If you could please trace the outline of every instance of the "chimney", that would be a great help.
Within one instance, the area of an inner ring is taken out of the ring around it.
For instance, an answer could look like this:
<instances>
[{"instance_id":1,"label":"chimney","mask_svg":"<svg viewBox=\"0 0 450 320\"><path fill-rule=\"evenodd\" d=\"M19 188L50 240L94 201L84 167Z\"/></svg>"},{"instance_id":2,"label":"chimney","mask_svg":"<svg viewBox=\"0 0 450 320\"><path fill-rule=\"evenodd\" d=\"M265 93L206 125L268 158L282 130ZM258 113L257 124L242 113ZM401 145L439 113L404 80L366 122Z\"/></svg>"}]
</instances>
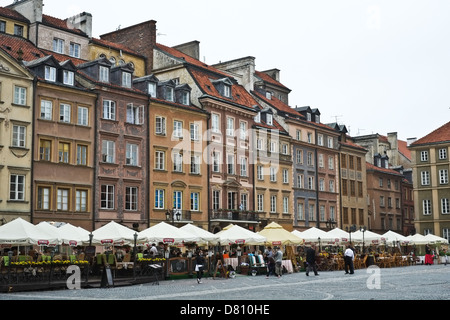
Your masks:
<instances>
[{"instance_id":1,"label":"chimney","mask_svg":"<svg viewBox=\"0 0 450 320\"><path fill-rule=\"evenodd\" d=\"M200 42L195 40L193 41L175 46L173 48L197 60L199 60L200 54L200 45L199 47Z\"/></svg>"},{"instance_id":2,"label":"chimney","mask_svg":"<svg viewBox=\"0 0 450 320\"><path fill-rule=\"evenodd\" d=\"M407 138L407 145L408 147L413 143L418 140L416 139L418 138Z\"/></svg>"},{"instance_id":3,"label":"chimney","mask_svg":"<svg viewBox=\"0 0 450 320\"><path fill-rule=\"evenodd\" d=\"M43 5L43 0L15 0L13 4L6 7L13 10L14 10L21 14L30 21L31 24L38 22L42 22L43 9L44 3Z\"/></svg>"},{"instance_id":4,"label":"chimney","mask_svg":"<svg viewBox=\"0 0 450 320\"><path fill-rule=\"evenodd\" d=\"M84 12L67 19L68 26L73 29L78 29L82 31L84 33L90 38L92 38L92 16L90 13Z\"/></svg>"}]
</instances>

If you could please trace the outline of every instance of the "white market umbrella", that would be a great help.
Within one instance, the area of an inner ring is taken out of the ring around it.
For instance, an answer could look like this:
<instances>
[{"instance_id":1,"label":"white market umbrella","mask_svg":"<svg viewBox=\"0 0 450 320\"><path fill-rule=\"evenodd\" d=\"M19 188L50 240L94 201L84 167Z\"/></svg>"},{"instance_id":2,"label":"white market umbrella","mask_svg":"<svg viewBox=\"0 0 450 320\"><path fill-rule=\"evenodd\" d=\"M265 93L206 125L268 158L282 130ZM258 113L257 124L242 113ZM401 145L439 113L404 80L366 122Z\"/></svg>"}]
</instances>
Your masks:
<instances>
[{"instance_id":1,"label":"white market umbrella","mask_svg":"<svg viewBox=\"0 0 450 320\"><path fill-rule=\"evenodd\" d=\"M387 243L391 244L395 241L396 242L404 243L408 243L409 241L409 239L407 237L395 232L391 230L388 231L382 235L386 240Z\"/></svg>"},{"instance_id":2,"label":"white market umbrella","mask_svg":"<svg viewBox=\"0 0 450 320\"><path fill-rule=\"evenodd\" d=\"M193 234L181 229L164 222L160 222L160 223L156 225L139 232L139 238L149 243L155 243L159 242L176 244L181 243L195 242L199 242L202 240L200 236Z\"/></svg>"},{"instance_id":3,"label":"white market umbrella","mask_svg":"<svg viewBox=\"0 0 450 320\"><path fill-rule=\"evenodd\" d=\"M134 244L134 236L137 232L127 227L112 221L107 224L97 229L92 232L93 238L92 243L95 244L106 245L111 244L109 245L117 244L130 245Z\"/></svg>"},{"instance_id":4,"label":"white market umbrella","mask_svg":"<svg viewBox=\"0 0 450 320\"><path fill-rule=\"evenodd\" d=\"M61 237L63 243L69 245L73 246L82 245L88 245L89 243L89 236L90 232L80 227L77 227L69 223L67 223L62 226L56 229L58 229L59 230Z\"/></svg>"},{"instance_id":5,"label":"white market umbrella","mask_svg":"<svg viewBox=\"0 0 450 320\"><path fill-rule=\"evenodd\" d=\"M4 225L0 226L0 244L21 245L56 245L60 244L58 237L56 232L52 234L45 231L39 229L34 225L28 222L21 218L18 218Z\"/></svg>"},{"instance_id":6,"label":"white market umbrella","mask_svg":"<svg viewBox=\"0 0 450 320\"><path fill-rule=\"evenodd\" d=\"M201 238L201 240L196 242L199 244L215 245L218 243L219 237L216 235L210 232L199 227L189 223L179 228L181 230L185 231Z\"/></svg>"},{"instance_id":7,"label":"white market umbrella","mask_svg":"<svg viewBox=\"0 0 450 320\"><path fill-rule=\"evenodd\" d=\"M327 232L327 236L332 239L333 239L334 242L345 242L349 241L349 233L339 228L335 228Z\"/></svg>"},{"instance_id":8,"label":"white market umbrella","mask_svg":"<svg viewBox=\"0 0 450 320\"><path fill-rule=\"evenodd\" d=\"M369 230L367 230L364 232L360 231L362 230L358 230L354 232L353 232L351 236L352 237L352 241L357 242L363 242L363 238L365 244L378 244L385 240L383 236Z\"/></svg>"},{"instance_id":9,"label":"white market umbrella","mask_svg":"<svg viewBox=\"0 0 450 320\"><path fill-rule=\"evenodd\" d=\"M320 229L315 227L312 227L300 233L300 237L304 239L306 243L307 242L317 242L315 243L321 242L325 243L334 240L326 232ZM319 240L320 237L320 242Z\"/></svg>"},{"instance_id":10,"label":"white market umbrella","mask_svg":"<svg viewBox=\"0 0 450 320\"><path fill-rule=\"evenodd\" d=\"M264 245L267 240L267 238L237 225L230 224L230 225L226 227L222 230L216 234L219 238L220 244L225 245L235 244L248 245Z\"/></svg>"},{"instance_id":11,"label":"white market umbrella","mask_svg":"<svg viewBox=\"0 0 450 320\"><path fill-rule=\"evenodd\" d=\"M410 243L418 245L428 244L429 242L429 240L422 235L418 233L415 233L417 234L411 236L407 236L408 240L409 238Z\"/></svg>"},{"instance_id":12,"label":"white market umbrella","mask_svg":"<svg viewBox=\"0 0 450 320\"><path fill-rule=\"evenodd\" d=\"M430 243L437 243L448 244L448 243L447 239L431 234L427 234L425 237L429 242Z\"/></svg>"}]
</instances>

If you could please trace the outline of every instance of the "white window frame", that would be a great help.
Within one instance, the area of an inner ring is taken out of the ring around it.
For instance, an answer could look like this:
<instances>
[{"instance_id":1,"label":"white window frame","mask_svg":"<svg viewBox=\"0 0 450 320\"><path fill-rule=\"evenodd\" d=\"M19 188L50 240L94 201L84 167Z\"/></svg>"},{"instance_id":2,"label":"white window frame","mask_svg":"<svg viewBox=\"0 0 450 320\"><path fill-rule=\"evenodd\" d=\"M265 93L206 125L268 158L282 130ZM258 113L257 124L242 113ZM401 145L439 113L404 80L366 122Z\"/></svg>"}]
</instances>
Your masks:
<instances>
[{"instance_id":1,"label":"white window frame","mask_svg":"<svg viewBox=\"0 0 450 320\"><path fill-rule=\"evenodd\" d=\"M428 160L428 151L424 150L425 151L421 151L420 154L420 158L422 162L427 162Z\"/></svg>"},{"instance_id":2,"label":"white window frame","mask_svg":"<svg viewBox=\"0 0 450 320\"><path fill-rule=\"evenodd\" d=\"M132 77L131 73L127 72L122 72L122 87L127 88L131 88L132 86Z\"/></svg>"},{"instance_id":3,"label":"white window frame","mask_svg":"<svg viewBox=\"0 0 450 320\"><path fill-rule=\"evenodd\" d=\"M156 116L155 121L155 134L160 135L166 135L166 118L161 116Z\"/></svg>"},{"instance_id":4,"label":"white window frame","mask_svg":"<svg viewBox=\"0 0 450 320\"><path fill-rule=\"evenodd\" d=\"M116 102L111 100L103 100L103 119L116 121Z\"/></svg>"},{"instance_id":5,"label":"white window frame","mask_svg":"<svg viewBox=\"0 0 450 320\"><path fill-rule=\"evenodd\" d=\"M160 150L156 150L158 151L155 151L155 169L158 170L165 170L165 152Z\"/></svg>"},{"instance_id":6,"label":"white window frame","mask_svg":"<svg viewBox=\"0 0 450 320\"><path fill-rule=\"evenodd\" d=\"M133 166L139 166L139 145L127 142L126 145L126 165Z\"/></svg>"},{"instance_id":7,"label":"white window frame","mask_svg":"<svg viewBox=\"0 0 450 320\"><path fill-rule=\"evenodd\" d=\"M70 45L69 52L69 56L77 58L80 58L81 56L81 45L77 43L71 42Z\"/></svg>"},{"instance_id":8,"label":"white window frame","mask_svg":"<svg viewBox=\"0 0 450 320\"><path fill-rule=\"evenodd\" d=\"M106 209L111 210L115 208L115 186L113 185L108 185L104 184L106 185L101 185L101 189L100 206L101 209Z\"/></svg>"},{"instance_id":9,"label":"white window frame","mask_svg":"<svg viewBox=\"0 0 450 320\"><path fill-rule=\"evenodd\" d=\"M424 199L422 202L423 215L431 215L432 213L432 209L431 200L427 199Z\"/></svg>"},{"instance_id":10,"label":"white window frame","mask_svg":"<svg viewBox=\"0 0 450 320\"><path fill-rule=\"evenodd\" d=\"M175 138L183 138L183 122L178 120L174 120L173 123L173 130L172 137Z\"/></svg>"},{"instance_id":11,"label":"white window frame","mask_svg":"<svg viewBox=\"0 0 450 320\"><path fill-rule=\"evenodd\" d=\"M10 185L9 183L10 188L9 199L13 201L24 201L25 199L25 188L26 180L24 175L16 174L11 174L10 177Z\"/></svg>"},{"instance_id":12,"label":"white window frame","mask_svg":"<svg viewBox=\"0 0 450 320\"><path fill-rule=\"evenodd\" d=\"M430 185L430 175L429 171L422 171L421 174L421 185Z\"/></svg>"},{"instance_id":13,"label":"white window frame","mask_svg":"<svg viewBox=\"0 0 450 320\"><path fill-rule=\"evenodd\" d=\"M45 66L45 80L53 82L56 82L56 68L54 67L49 66Z\"/></svg>"},{"instance_id":14,"label":"white window frame","mask_svg":"<svg viewBox=\"0 0 450 320\"><path fill-rule=\"evenodd\" d=\"M26 126L18 125L14 124L13 126L12 135L12 144L10 144L14 147L21 148L25 148L26 146Z\"/></svg>"},{"instance_id":15,"label":"white window frame","mask_svg":"<svg viewBox=\"0 0 450 320\"><path fill-rule=\"evenodd\" d=\"M105 83L109 83L109 74L110 70L109 68L104 66L100 66L99 69L99 81Z\"/></svg>"},{"instance_id":16,"label":"white window frame","mask_svg":"<svg viewBox=\"0 0 450 320\"><path fill-rule=\"evenodd\" d=\"M53 51L60 54L64 54L64 50L65 42L63 39L58 38L54 38L53 41Z\"/></svg>"},{"instance_id":17,"label":"white window frame","mask_svg":"<svg viewBox=\"0 0 450 320\"><path fill-rule=\"evenodd\" d=\"M154 208L157 209L164 209L165 207L165 190L163 189L155 189L155 195Z\"/></svg>"},{"instance_id":18,"label":"white window frame","mask_svg":"<svg viewBox=\"0 0 450 320\"><path fill-rule=\"evenodd\" d=\"M115 141L107 140L103 140L102 143L102 162L107 163L115 163Z\"/></svg>"},{"instance_id":19,"label":"white window frame","mask_svg":"<svg viewBox=\"0 0 450 320\"><path fill-rule=\"evenodd\" d=\"M21 105L23 106L26 105L27 99L27 88L19 86L14 86L14 104Z\"/></svg>"},{"instance_id":20,"label":"white window frame","mask_svg":"<svg viewBox=\"0 0 450 320\"><path fill-rule=\"evenodd\" d=\"M67 70L63 70L63 82L65 85L69 85L73 86L74 84L74 72Z\"/></svg>"},{"instance_id":21,"label":"white window frame","mask_svg":"<svg viewBox=\"0 0 450 320\"><path fill-rule=\"evenodd\" d=\"M439 170L439 178L440 184L448 184L448 169L441 169L443 170Z\"/></svg>"},{"instance_id":22,"label":"white window frame","mask_svg":"<svg viewBox=\"0 0 450 320\"><path fill-rule=\"evenodd\" d=\"M71 122L71 105L65 103L61 103L60 105L59 116L59 120L60 122L69 123Z\"/></svg>"},{"instance_id":23,"label":"white window frame","mask_svg":"<svg viewBox=\"0 0 450 320\"><path fill-rule=\"evenodd\" d=\"M88 126L89 124L89 108L81 106L78 106L77 109L77 124L81 126Z\"/></svg>"},{"instance_id":24,"label":"white window frame","mask_svg":"<svg viewBox=\"0 0 450 320\"><path fill-rule=\"evenodd\" d=\"M450 199L448 198L442 198L441 201L441 213L444 214L450 214Z\"/></svg>"},{"instance_id":25,"label":"white window frame","mask_svg":"<svg viewBox=\"0 0 450 320\"><path fill-rule=\"evenodd\" d=\"M69 189L62 188L58 188L57 191L57 210L60 211L69 211L70 191Z\"/></svg>"}]
</instances>

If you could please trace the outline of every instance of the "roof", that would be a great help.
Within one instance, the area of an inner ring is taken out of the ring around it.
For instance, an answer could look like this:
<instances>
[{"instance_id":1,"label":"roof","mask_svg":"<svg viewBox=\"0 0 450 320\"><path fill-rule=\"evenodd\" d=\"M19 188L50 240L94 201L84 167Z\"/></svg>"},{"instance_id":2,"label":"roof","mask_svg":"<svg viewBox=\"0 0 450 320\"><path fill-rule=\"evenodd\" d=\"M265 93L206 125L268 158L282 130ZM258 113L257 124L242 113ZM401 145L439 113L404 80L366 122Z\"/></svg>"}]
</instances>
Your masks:
<instances>
[{"instance_id":1,"label":"roof","mask_svg":"<svg viewBox=\"0 0 450 320\"><path fill-rule=\"evenodd\" d=\"M264 95L256 91L252 91L252 95L253 94L262 100L276 109L285 113L287 113L303 119L305 119L305 117L299 113L293 108L292 108L274 96L272 95L271 99L269 99Z\"/></svg>"},{"instance_id":2,"label":"roof","mask_svg":"<svg viewBox=\"0 0 450 320\"><path fill-rule=\"evenodd\" d=\"M39 49L32 43L28 40L24 38L3 33L0 33L0 48L2 49L12 57L18 61L20 57L20 50L22 53L22 60L26 61L30 61L35 60L39 58L45 57L46 55L43 51Z\"/></svg>"},{"instance_id":3,"label":"roof","mask_svg":"<svg viewBox=\"0 0 450 320\"><path fill-rule=\"evenodd\" d=\"M393 170L394 169L389 169L381 167L378 167L368 162L366 162L366 167L367 171L375 171L383 173L388 174L394 175L402 177L403 175L397 171Z\"/></svg>"},{"instance_id":4,"label":"roof","mask_svg":"<svg viewBox=\"0 0 450 320\"><path fill-rule=\"evenodd\" d=\"M284 89L289 91L291 90L278 81L274 79L267 74L263 72L259 71L255 71L255 75L265 82L266 82Z\"/></svg>"},{"instance_id":5,"label":"roof","mask_svg":"<svg viewBox=\"0 0 450 320\"><path fill-rule=\"evenodd\" d=\"M12 19L23 22L27 23L31 22L28 19L18 12L14 10L8 8L2 7L0 7L0 16L6 17Z\"/></svg>"},{"instance_id":6,"label":"roof","mask_svg":"<svg viewBox=\"0 0 450 320\"><path fill-rule=\"evenodd\" d=\"M423 145L431 144L448 143L450 142L450 122L448 122L424 137L416 141L409 146L412 147Z\"/></svg>"},{"instance_id":7,"label":"roof","mask_svg":"<svg viewBox=\"0 0 450 320\"><path fill-rule=\"evenodd\" d=\"M89 41L92 43L101 46L114 49L120 51L142 58L146 58L144 56L133 50L130 47L117 43L102 39L93 38Z\"/></svg>"},{"instance_id":8,"label":"roof","mask_svg":"<svg viewBox=\"0 0 450 320\"><path fill-rule=\"evenodd\" d=\"M67 19L64 20L47 15L43 14L42 17L42 23L45 25L49 26L63 30L81 35L82 36L87 36L84 32L79 29L73 28L71 28L69 23L68 23Z\"/></svg>"}]
</instances>

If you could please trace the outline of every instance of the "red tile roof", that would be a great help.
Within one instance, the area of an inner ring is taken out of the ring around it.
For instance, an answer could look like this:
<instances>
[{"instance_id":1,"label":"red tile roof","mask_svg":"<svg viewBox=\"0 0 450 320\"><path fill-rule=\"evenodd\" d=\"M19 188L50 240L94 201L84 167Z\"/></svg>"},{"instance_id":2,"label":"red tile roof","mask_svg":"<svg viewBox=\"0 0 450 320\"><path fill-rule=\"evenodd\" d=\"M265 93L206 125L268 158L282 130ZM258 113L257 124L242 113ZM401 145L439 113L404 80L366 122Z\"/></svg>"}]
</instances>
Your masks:
<instances>
[{"instance_id":1,"label":"red tile roof","mask_svg":"<svg viewBox=\"0 0 450 320\"><path fill-rule=\"evenodd\" d=\"M263 72L257 71L255 71L255 75L260 78L264 81L287 90L291 90L288 88L284 85L271 77L267 74Z\"/></svg>"},{"instance_id":2,"label":"red tile roof","mask_svg":"<svg viewBox=\"0 0 450 320\"><path fill-rule=\"evenodd\" d=\"M86 34L79 29L73 28L68 24L67 19L64 20L47 15L43 14L42 17L42 23L49 26L68 31L73 33L77 33L77 34L86 36Z\"/></svg>"},{"instance_id":3,"label":"red tile roof","mask_svg":"<svg viewBox=\"0 0 450 320\"><path fill-rule=\"evenodd\" d=\"M23 22L27 23L31 22L21 14L18 12L14 10L8 8L0 7L0 16L1 16Z\"/></svg>"},{"instance_id":4,"label":"red tile roof","mask_svg":"<svg viewBox=\"0 0 450 320\"><path fill-rule=\"evenodd\" d=\"M25 61L32 61L43 57L47 55L44 52L40 50L32 43L26 39L21 37L14 36L6 34L0 33L0 48L2 49L12 57L18 61L20 49L23 53L22 58Z\"/></svg>"},{"instance_id":5,"label":"red tile roof","mask_svg":"<svg viewBox=\"0 0 450 320\"><path fill-rule=\"evenodd\" d=\"M450 122L448 122L424 137L412 143L410 147L418 146L420 145L431 144L446 143L450 142Z\"/></svg>"},{"instance_id":6,"label":"red tile roof","mask_svg":"<svg viewBox=\"0 0 450 320\"><path fill-rule=\"evenodd\" d=\"M266 103L272 106L278 110L295 116L304 119L306 118L294 109L287 105L283 102L272 95L271 99L269 99L264 95L256 91L252 91L252 95L253 94L262 100Z\"/></svg>"},{"instance_id":7,"label":"red tile roof","mask_svg":"<svg viewBox=\"0 0 450 320\"><path fill-rule=\"evenodd\" d=\"M391 169L381 168L383 167L378 167L368 162L366 162L366 167L367 171L371 170L372 171L376 171L388 174L390 174L398 176L402 176L402 174L397 171Z\"/></svg>"}]
</instances>

